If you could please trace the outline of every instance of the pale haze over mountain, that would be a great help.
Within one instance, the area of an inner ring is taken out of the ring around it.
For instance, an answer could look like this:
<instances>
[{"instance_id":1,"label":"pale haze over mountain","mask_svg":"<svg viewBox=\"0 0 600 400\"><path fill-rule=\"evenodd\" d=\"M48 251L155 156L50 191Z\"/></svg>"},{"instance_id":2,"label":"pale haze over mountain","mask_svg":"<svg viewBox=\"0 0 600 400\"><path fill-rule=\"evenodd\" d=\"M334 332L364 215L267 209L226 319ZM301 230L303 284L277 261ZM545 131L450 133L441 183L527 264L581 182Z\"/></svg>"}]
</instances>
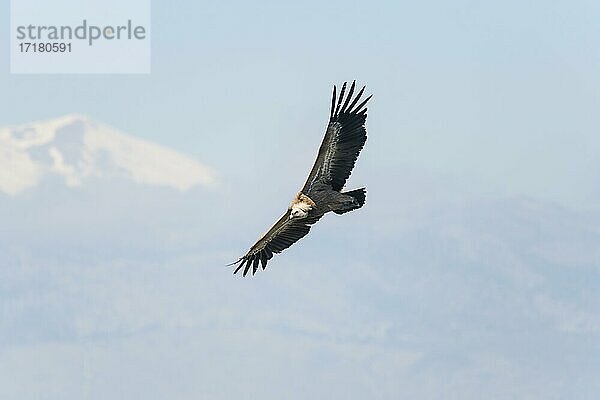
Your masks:
<instances>
[{"instance_id":1,"label":"pale haze over mountain","mask_svg":"<svg viewBox=\"0 0 600 400\"><path fill-rule=\"evenodd\" d=\"M236 259L287 205L290 181L276 178L256 189L256 182L237 182L231 175L215 185L219 171L173 151L132 137L86 117L74 115L0 130L0 304L0 399L148 399L245 398L282 399L330 398L425 399L595 399L600 390L596 374L600 369L600 217L541 201L474 191L467 181L408 168L372 166L368 157L359 161L349 186L367 184L367 206L342 218L328 214L310 235L281 255L255 277L240 279L223 265ZM286 176L290 171L280 166L274 176Z\"/></svg>"}]
</instances>

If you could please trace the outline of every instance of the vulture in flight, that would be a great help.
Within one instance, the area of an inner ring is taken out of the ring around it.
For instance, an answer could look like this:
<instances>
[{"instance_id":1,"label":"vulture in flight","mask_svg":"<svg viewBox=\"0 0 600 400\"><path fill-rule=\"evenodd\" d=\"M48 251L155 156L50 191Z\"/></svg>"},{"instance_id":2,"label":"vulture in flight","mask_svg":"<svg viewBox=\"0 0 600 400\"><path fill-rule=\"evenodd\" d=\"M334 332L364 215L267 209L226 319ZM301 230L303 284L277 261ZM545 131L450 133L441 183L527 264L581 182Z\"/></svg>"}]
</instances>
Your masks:
<instances>
[{"instance_id":1,"label":"vulture in flight","mask_svg":"<svg viewBox=\"0 0 600 400\"><path fill-rule=\"evenodd\" d=\"M366 189L362 188L350 191L341 191L351 173L359 154L367 139L365 125L367 109L366 105L371 96L361 101L365 86L355 95L355 82L352 83L347 93L347 84L343 83L338 98L334 84L329 120L326 131L315 162L302 189L295 197L284 214L249 250L246 254L230 265L236 266L234 274L241 270L244 276L251 270L254 275L260 266L264 269L274 254L281 252L309 233L311 225L315 223L326 213L332 211L339 215L362 207L366 198Z\"/></svg>"}]
</instances>

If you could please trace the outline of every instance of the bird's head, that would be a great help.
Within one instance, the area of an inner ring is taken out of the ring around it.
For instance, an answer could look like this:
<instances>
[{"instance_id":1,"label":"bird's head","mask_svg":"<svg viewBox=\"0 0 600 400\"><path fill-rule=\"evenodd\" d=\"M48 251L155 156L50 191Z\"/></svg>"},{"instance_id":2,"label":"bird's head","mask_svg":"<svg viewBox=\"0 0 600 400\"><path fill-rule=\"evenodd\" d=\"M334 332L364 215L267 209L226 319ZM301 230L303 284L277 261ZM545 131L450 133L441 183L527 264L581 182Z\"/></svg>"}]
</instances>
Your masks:
<instances>
[{"instance_id":1,"label":"bird's head","mask_svg":"<svg viewBox=\"0 0 600 400\"><path fill-rule=\"evenodd\" d=\"M289 207L290 213L289 220L296 219L307 218L309 211L313 209L316 205L309 197L305 195L300 192L296 196L292 202Z\"/></svg>"},{"instance_id":2,"label":"bird's head","mask_svg":"<svg viewBox=\"0 0 600 400\"><path fill-rule=\"evenodd\" d=\"M302 207L293 206L291 209L289 218L292 219L298 219L305 218L308 214L309 213L301 208Z\"/></svg>"}]
</instances>

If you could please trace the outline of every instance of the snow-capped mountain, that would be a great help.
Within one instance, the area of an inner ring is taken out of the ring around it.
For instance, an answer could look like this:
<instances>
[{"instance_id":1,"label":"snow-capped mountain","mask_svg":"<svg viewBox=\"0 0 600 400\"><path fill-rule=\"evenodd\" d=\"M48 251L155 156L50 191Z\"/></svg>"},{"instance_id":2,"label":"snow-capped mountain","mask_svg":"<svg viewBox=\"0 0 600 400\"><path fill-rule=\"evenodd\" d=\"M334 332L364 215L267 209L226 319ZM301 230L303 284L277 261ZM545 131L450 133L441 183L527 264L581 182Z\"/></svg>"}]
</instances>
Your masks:
<instances>
[{"instance_id":1,"label":"snow-capped mountain","mask_svg":"<svg viewBox=\"0 0 600 400\"><path fill-rule=\"evenodd\" d=\"M89 178L125 178L141 184L165 186L184 191L196 186L210 186L215 180L213 171L201 163L175 151L147 141L129 136L109 126L81 115L68 115L63 117L6 128L0 128L0 192L14 196L29 188L34 187L46 178L59 176L67 187L75 187L84 184Z\"/></svg>"}]
</instances>

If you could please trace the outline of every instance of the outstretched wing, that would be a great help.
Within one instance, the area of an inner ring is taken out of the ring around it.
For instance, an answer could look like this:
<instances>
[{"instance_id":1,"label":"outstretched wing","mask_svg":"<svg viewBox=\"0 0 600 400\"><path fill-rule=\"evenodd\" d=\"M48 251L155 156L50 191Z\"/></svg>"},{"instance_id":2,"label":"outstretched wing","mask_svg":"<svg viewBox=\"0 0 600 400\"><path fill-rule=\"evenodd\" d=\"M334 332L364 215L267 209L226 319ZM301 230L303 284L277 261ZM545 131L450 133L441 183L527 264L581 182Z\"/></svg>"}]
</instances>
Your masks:
<instances>
[{"instance_id":1,"label":"outstretched wing","mask_svg":"<svg viewBox=\"0 0 600 400\"><path fill-rule=\"evenodd\" d=\"M364 101L357 105L365 89L364 85L354 98L355 81L353 81L347 96L345 98L346 82L342 86L340 95L336 103L336 87L334 86L331 105L330 120L316 160L302 191L307 194L315 183L320 182L331 185L333 190L340 191L349 177L359 154L367 140L365 125L367 113L366 104L372 96L367 97Z\"/></svg>"},{"instance_id":2,"label":"outstretched wing","mask_svg":"<svg viewBox=\"0 0 600 400\"><path fill-rule=\"evenodd\" d=\"M309 215L306 218L290 220L290 210L288 210L250 249L245 255L235 262L229 265L235 265L239 263L234 271L234 275L243 268L243 276L246 276L251 267L253 276L259 268L259 262L263 270L266 268L267 263L273 256L273 254L278 253L286 249L310 232L310 226L319 220L322 214Z\"/></svg>"}]
</instances>

